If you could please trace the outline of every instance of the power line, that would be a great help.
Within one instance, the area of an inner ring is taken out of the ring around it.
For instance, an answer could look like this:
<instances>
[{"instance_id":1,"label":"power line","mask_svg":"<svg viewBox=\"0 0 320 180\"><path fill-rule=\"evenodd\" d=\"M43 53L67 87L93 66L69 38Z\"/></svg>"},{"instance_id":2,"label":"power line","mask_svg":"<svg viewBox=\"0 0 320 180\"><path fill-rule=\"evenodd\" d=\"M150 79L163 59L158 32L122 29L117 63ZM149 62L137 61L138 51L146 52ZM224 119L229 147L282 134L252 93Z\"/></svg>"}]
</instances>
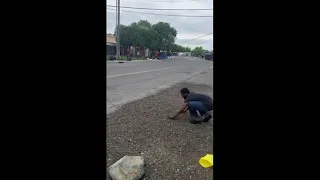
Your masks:
<instances>
[{"instance_id":1,"label":"power line","mask_svg":"<svg viewBox=\"0 0 320 180\"><path fill-rule=\"evenodd\" d=\"M194 40L199 39L206 36L213 34L214 33L211 33L204 35L196 38L185 41L186 42Z\"/></svg>"},{"instance_id":2,"label":"power line","mask_svg":"<svg viewBox=\"0 0 320 180\"><path fill-rule=\"evenodd\" d=\"M170 1L166 0L162 1L156 1L158 0L154 1L149 1L152 2L173 2L171 3L178 2L185 2L183 3L188 2L197 2L197 0L193 0L183 1L180 0L176 1Z\"/></svg>"},{"instance_id":3,"label":"power line","mask_svg":"<svg viewBox=\"0 0 320 180\"><path fill-rule=\"evenodd\" d=\"M183 29L189 30L196 33L199 33L199 30L196 30L192 28L188 27L183 27ZM202 34L205 34L203 31ZM179 31L179 30L178 29L178 31Z\"/></svg>"},{"instance_id":4,"label":"power line","mask_svg":"<svg viewBox=\"0 0 320 180\"><path fill-rule=\"evenodd\" d=\"M136 13L143 14L156 15L169 16L184 17L214 17L212 16L194 16L184 15L170 14L161 14L153 13L149 13L134 11L121 10L119 11L127 12ZM106 8L109 10L116 10L114 9Z\"/></svg>"},{"instance_id":5,"label":"power line","mask_svg":"<svg viewBox=\"0 0 320 180\"><path fill-rule=\"evenodd\" d=\"M212 9L164 9L152 8L148 8L134 7L130 7L120 6L120 8L131 9L138 9L153 10L188 10L186 11L195 10L199 11L206 10L214 10ZM107 5L106 6L111 7L115 7L117 6L111 5Z\"/></svg>"}]
</instances>

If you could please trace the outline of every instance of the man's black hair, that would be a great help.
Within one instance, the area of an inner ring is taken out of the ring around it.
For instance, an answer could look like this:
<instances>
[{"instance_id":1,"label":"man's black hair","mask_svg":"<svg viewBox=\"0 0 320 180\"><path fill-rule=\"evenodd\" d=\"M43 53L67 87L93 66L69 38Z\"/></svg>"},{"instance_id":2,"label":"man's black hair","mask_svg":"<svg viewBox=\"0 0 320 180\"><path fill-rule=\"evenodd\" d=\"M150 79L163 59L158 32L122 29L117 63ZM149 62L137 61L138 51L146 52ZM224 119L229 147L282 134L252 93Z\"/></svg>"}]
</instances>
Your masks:
<instances>
[{"instance_id":1,"label":"man's black hair","mask_svg":"<svg viewBox=\"0 0 320 180\"><path fill-rule=\"evenodd\" d=\"M182 88L180 91L181 94L189 94L191 92L186 88Z\"/></svg>"}]
</instances>

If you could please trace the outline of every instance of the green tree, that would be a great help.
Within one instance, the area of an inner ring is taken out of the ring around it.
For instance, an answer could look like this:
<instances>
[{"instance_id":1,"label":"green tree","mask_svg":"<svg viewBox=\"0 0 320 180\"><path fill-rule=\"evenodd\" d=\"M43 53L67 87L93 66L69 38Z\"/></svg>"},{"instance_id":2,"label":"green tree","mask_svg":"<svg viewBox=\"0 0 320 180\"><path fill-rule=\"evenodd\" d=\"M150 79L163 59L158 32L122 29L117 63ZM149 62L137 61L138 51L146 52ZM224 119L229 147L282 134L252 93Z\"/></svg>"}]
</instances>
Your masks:
<instances>
[{"instance_id":1,"label":"green tree","mask_svg":"<svg viewBox=\"0 0 320 180\"><path fill-rule=\"evenodd\" d=\"M174 45L175 39L177 35L177 31L175 28L171 27L169 23L163 22L159 22L153 25L152 24L152 28L155 32L156 35L157 33L157 38L158 50L170 50Z\"/></svg>"},{"instance_id":2,"label":"green tree","mask_svg":"<svg viewBox=\"0 0 320 180\"><path fill-rule=\"evenodd\" d=\"M119 28L120 30L120 42L121 46L129 46L133 45L134 40L132 35L131 30L129 26L122 25L121 24ZM118 30L115 30L115 34L117 33L116 31Z\"/></svg>"},{"instance_id":3,"label":"green tree","mask_svg":"<svg viewBox=\"0 0 320 180\"><path fill-rule=\"evenodd\" d=\"M171 51L174 52L191 52L191 48L187 47L183 47L183 46L177 44L173 44L171 48Z\"/></svg>"},{"instance_id":4,"label":"green tree","mask_svg":"<svg viewBox=\"0 0 320 180\"><path fill-rule=\"evenodd\" d=\"M146 20L141 20L137 23L135 24L137 25L141 28L145 29L146 30L151 30L152 28L152 24Z\"/></svg>"},{"instance_id":5,"label":"green tree","mask_svg":"<svg viewBox=\"0 0 320 180\"><path fill-rule=\"evenodd\" d=\"M191 52L191 48L190 47L186 47L185 50L185 52Z\"/></svg>"},{"instance_id":6,"label":"green tree","mask_svg":"<svg viewBox=\"0 0 320 180\"><path fill-rule=\"evenodd\" d=\"M179 52L180 51L179 46L178 44L173 44L171 48L171 51L174 52Z\"/></svg>"},{"instance_id":7,"label":"green tree","mask_svg":"<svg viewBox=\"0 0 320 180\"><path fill-rule=\"evenodd\" d=\"M206 50L202 48L204 47L199 46L201 47L195 47L191 52L193 55L198 56L202 56L205 51Z\"/></svg>"},{"instance_id":8,"label":"green tree","mask_svg":"<svg viewBox=\"0 0 320 180\"><path fill-rule=\"evenodd\" d=\"M140 20L140 21L132 23L128 26L120 25L120 44L126 46L132 46L139 47L148 48L152 50L167 50L176 49L181 47L175 45L175 39L177 35L177 32L175 28L171 27L169 23L161 22L155 23L157 24L152 24L146 20ZM116 35L116 30L115 33Z\"/></svg>"}]
</instances>

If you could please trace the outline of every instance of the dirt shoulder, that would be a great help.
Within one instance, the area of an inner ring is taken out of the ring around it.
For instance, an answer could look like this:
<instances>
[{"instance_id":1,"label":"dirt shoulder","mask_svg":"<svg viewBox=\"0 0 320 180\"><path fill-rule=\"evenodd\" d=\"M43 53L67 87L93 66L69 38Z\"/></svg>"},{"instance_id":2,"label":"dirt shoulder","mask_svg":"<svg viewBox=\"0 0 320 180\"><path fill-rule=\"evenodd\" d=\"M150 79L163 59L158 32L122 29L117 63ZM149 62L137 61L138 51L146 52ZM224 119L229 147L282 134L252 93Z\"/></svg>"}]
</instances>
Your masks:
<instances>
[{"instance_id":1,"label":"dirt shoulder","mask_svg":"<svg viewBox=\"0 0 320 180\"><path fill-rule=\"evenodd\" d=\"M165 117L174 114L180 107L183 102L180 96L179 91L182 87L186 87L193 91L201 93L205 93L211 96L213 91L211 86L201 84L185 83L181 83L153 95L125 105L120 109L109 115L107 121L107 168L119 159L126 155L130 155L134 156L139 155L144 156L146 165L145 172L145 179L150 180L159 180L170 179L184 180L188 179L203 180L209 180L213 178L213 168L206 169L201 167L198 162L200 158L208 153L213 153L213 125L212 118L208 123L196 124L190 124L187 119L188 115L186 114L180 117L179 120L170 120Z\"/></svg>"}]
</instances>

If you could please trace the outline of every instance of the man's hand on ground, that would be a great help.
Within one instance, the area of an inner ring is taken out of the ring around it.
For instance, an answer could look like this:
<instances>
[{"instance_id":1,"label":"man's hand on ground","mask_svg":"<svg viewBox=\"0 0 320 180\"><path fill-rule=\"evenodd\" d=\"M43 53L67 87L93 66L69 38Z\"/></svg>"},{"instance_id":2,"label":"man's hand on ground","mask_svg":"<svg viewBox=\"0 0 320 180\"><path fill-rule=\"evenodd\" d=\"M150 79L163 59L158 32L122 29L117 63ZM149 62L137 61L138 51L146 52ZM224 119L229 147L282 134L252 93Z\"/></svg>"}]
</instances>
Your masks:
<instances>
[{"instance_id":1,"label":"man's hand on ground","mask_svg":"<svg viewBox=\"0 0 320 180\"><path fill-rule=\"evenodd\" d=\"M178 113L169 119L174 119L181 114L187 111L188 109L188 104L186 103L184 103L183 107L177 112Z\"/></svg>"}]
</instances>

